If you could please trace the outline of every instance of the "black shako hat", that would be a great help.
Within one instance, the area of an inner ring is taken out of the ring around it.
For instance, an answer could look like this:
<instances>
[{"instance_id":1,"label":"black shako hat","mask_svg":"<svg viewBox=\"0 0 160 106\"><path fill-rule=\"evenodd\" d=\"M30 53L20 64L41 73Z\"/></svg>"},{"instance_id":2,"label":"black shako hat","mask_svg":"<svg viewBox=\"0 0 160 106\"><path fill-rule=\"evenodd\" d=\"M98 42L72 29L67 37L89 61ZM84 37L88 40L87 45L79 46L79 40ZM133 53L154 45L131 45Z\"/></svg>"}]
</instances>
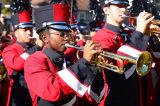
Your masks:
<instances>
[{"instance_id":1,"label":"black shako hat","mask_svg":"<svg viewBox=\"0 0 160 106\"><path fill-rule=\"evenodd\" d=\"M34 27L33 23L32 22L31 9L30 5L29 0L12 0L11 3L10 9L12 14L11 17L11 21L14 29L25 28Z\"/></svg>"},{"instance_id":2,"label":"black shako hat","mask_svg":"<svg viewBox=\"0 0 160 106\"><path fill-rule=\"evenodd\" d=\"M69 19L70 17L69 6L65 3L55 3L57 4L45 5L47 6L42 6L39 8L35 9L34 13L35 25L37 33L43 29L48 27L51 28L58 30L63 30L70 31Z\"/></svg>"}]
</instances>

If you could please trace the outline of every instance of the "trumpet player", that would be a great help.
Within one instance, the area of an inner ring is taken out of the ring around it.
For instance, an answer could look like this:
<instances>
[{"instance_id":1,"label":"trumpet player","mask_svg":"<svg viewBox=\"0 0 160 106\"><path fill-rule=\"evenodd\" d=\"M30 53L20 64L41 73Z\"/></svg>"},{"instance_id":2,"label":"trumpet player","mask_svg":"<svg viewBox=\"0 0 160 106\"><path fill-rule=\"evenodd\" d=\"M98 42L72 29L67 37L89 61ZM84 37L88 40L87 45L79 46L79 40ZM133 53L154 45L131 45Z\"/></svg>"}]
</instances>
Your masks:
<instances>
[{"instance_id":1,"label":"trumpet player","mask_svg":"<svg viewBox=\"0 0 160 106\"><path fill-rule=\"evenodd\" d=\"M104 93L108 91L107 86L104 89L104 85L97 88L98 85L104 83L103 77L102 77L101 73L97 73L94 67L92 67L90 63L93 56L93 54L97 53L101 50L100 46L92 42L94 41L87 41L84 49L83 58L77 61L76 64L70 64L73 63L65 58L64 52L66 49L65 44L68 43L70 30L69 21L69 8L67 4L63 0L63 3L57 3L50 5L42 6L39 8L35 9L35 21L36 31L45 44L45 45L42 51L37 51L26 60L24 67L25 78L31 94L33 106L77 106L78 97L84 100L93 105L97 105L102 101ZM98 47L95 51L94 47ZM54 11L59 11L57 12ZM45 19L44 17L45 14Z\"/></svg>"},{"instance_id":2,"label":"trumpet player","mask_svg":"<svg viewBox=\"0 0 160 106\"><path fill-rule=\"evenodd\" d=\"M102 7L104 12L106 16L106 23L104 27L95 34L96 35L92 37L92 40L100 43L105 51L114 52L112 53L117 53L118 49L123 45L128 44L135 48L139 50L145 50L147 47L149 36L144 35L150 23L154 18L150 13L144 11L140 13L138 17L137 18L137 25L136 29L132 34L128 33L123 29L122 24L124 21L126 13L126 9L129 5L129 4L128 0L102 0ZM130 64L128 64L127 66L126 64L126 69L124 74L120 75L110 70L103 71L105 72L106 80L108 83L110 91L106 100L106 106L142 106L142 97L141 86L139 82L139 79L137 75L134 70L135 70L134 65ZM129 54L135 54L135 52L128 51L131 53Z\"/></svg>"},{"instance_id":3,"label":"trumpet player","mask_svg":"<svg viewBox=\"0 0 160 106\"><path fill-rule=\"evenodd\" d=\"M27 4L29 4L28 1L23 1L23 4L21 1L17 2L13 0L11 3L11 8L12 12L11 21L14 29L14 33L16 38L16 42L13 44L8 46L3 50L2 54L3 62L7 70L7 71L9 78L10 84L8 88L6 88L4 89L9 91L7 92L8 91L3 91L9 93L4 96L8 98L2 102L2 106L32 106L32 103L30 95L28 89L27 85L24 78L24 63L25 61L29 56L31 54L38 50L40 50L43 45L43 43L40 39L37 43L37 45L32 45L32 39L29 37L32 37L32 30L34 26L31 20L32 20L30 10L30 5ZM21 3L24 5L19 5Z\"/></svg>"}]
</instances>

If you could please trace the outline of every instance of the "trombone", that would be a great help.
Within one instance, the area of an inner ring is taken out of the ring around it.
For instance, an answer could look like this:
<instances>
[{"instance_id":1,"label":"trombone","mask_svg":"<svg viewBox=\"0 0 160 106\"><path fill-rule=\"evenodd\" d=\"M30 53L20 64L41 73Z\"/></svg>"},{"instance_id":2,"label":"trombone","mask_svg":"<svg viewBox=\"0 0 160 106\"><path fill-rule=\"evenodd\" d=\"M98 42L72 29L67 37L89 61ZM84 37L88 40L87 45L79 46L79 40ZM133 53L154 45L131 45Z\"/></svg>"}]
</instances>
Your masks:
<instances>
[{"instance_id":1,"label":"trombone","mask_svg":"<svg viewBox=\"0 0 160 106\"><path fill-rule=\"evenodd\" d=\"M96 65L98 67L108 69L117 73L122 74L124 73L125 68L123 67L124 65L124 63L122 62L126 61L128 62L136 65L136 71L138 75L143 76L147 75L149 72L150 71L153 60L151 54L147 51L142 52L137 58L135 58L128 56L124 56L117 54L109 52L103 51L101 51L103 52L95 55L93 60L92 60L91 64ZM68 47L71 48L77 49L77 58L79 58L78 53L79 51L83 51L83 47L79 47L72 45L68 44L64 45L68 48ZM119 64L118 66L116 65L111 64L107 63L105 63L107 62L103 59L104 58L106 58L115 60L120 63ZM99 56L104 57L103 58L98 58L100 57Z\"/></svg>"}]
</instances>

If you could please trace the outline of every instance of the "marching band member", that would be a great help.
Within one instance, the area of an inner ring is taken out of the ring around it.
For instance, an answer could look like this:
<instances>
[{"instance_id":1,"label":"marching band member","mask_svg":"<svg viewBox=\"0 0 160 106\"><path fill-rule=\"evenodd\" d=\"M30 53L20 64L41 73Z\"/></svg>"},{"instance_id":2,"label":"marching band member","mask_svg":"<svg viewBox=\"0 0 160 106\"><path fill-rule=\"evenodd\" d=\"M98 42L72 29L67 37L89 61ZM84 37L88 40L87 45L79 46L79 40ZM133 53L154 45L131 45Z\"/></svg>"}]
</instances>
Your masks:
<instances>
[{"instance_id":1,"label":"marching band member","mask_svg":"<svg viewBox=\"0 0 160 106\"><path fill-rule=\"evenodd\" d=\"M100 29L92 38L92 40L97 42L101 44L103 49L103 50L115 53L117 53L117 50L123 45L127 43L128 44L137 49L142 50L146 50L148 42L149 36L144 36L144 34L149 24L154 18L152 15L145 11L141 12L137 18L137 26L135 31L130 35L124 31L122 25L124 21L125 17L126 9L129 4L128 0L103 0L103 10L106 16L106 23L104 27L105 28ZM125 68L125 73L121 75L109 70L103 71L105 72L106 82L108 83L109 87L109 91L108 96L106 100L106 106L119 106L117 105L124 106L142 106L142 96L140 92L139 79L138 76L134 70L135 70L135 66L131 64L128 64ZM132 55L133 54L136 53L130 51Z\"/></svg>"},{"instance_id":2,"label":"marching band member","mask_svg":"<svg viewBox=\"0 0 160 106\"><path fill-rule=\"evenodd\" d=\"M6 87L5 87L7 82L8 82L6 69L3 63L2 54L2 53L4 49L5 48L10 45L13 44L14 40L13 42L13 38L12 40L9 36L1 36L0 41L0 105L2 105L3 95L5 95L5 93L4 92Z\"/></svg>"},{"instance_id":3,"label":"marching band member","mask_svg":"<svg viewBox=\"0 0 160 106\"><path fill-rule=\"evenodd\" d=\"M79 22L78 24L71 24L71 29L72 33L71 36L73 40L74 43L71 42L71 44L79 47L84 46L86 41L90 39L91 38L90 33L90 28L88 24L83 22ZM76 58L78 57L73 57L74 54L76 56L77 50L73 48L67 48L66 52L65 50L65 55L70 59L72 59L76 61L78 59ZM83 57L83 53L81 51L79 54L80 57Z\"/></svg>"},{"instance_id":4,"label":"marching band member","mask_svg":"<svg viewBox=\"0 0 160 106\"><path fill-rule=\"evenodd\" d=\"M5 95L2 106L32 106L32 103L30 95L28 89L27 85L24 78L24 63L25 61L29 56L31 54L38 50L40 50L43 45L43 43L41 40L37 40L36 43L38 45L33 45L31 44L32 40L31 38L32 36L32 29L33 27L30 10L31 9L28 1L19 0L17 1L13 0L11 3L11 7L12 13L11 19L14 30L14 33L16 37L16 42L13 44L9 46L4 49L2 54L3 62L7 70L7 71L9 78L10 84L8 88L6 88L8 94Z\"/></svg>"},{"instance_id":5,"label":"marching band member","mask_svg":"<svg viewBox=\"0 0 160 106\"><path fill-rule=\"evenodd\" d=\"M160 47L160 42L158 36L157 34L156 36L156 33L152 35L151 36L149 40L149 44L147 48L147 49L152 55L153 59L153 63L152 68L149 74L146 76L142 78L143 84L143 90L144 94L143 92L144 104L146 106L158 106L160 102L159 102L160 82L160 70L159 72L160 66L159 67L160 61L160 50L159 45Z\"/></svg>"},{"instance_id":6,"label":"marching band member","mask_svg":"<svg viewBox=\"0 0 160 106\"><path fill-rule=\"evenodd\" d=\"M158 106L159 100L158 101L159 95L159 85L160 79L159 81L160 76L159 72L160 54L160 46L159 37L159 33L158 31L160 27L158 25L158 21L156 20L154 20L150 23L152 23L149 28L147 32L147 36L148 34L150 37L148 42L147 51L149 51L151 54L153 58L153 62L152 67L149 73L148 74L148 75L141 77L142 85L143 101L143 105L146 106ZM132 17L129 17L129 27L125 27L130 29L127 31L133 32L136 28L136 17L131 16Z\"/></svg>"},{"instance_id":7,"label":"marching band member","mask_svg":"<svg viewBox=\"0 0 160 106\"><path fill-rule=\"evenodd\" d=\"M87 41L86 45L84 46L84 50L83 57L74 64L72 66L70 61L66 60L64 53L66 49L65 44L68 43L69 36L70 30L70 25L68 24L69 20L69 9L68 5L64 3L58 3L50 5L43 6L35 10L34 16L35 20L36 30L42 40L44 41L45 45L42 51L38 51L31 55L26 61L24 67L25 77L32 99L33 106L75 106L77 101L77 96L85 100L94 105L100 103L103 97L105 90L107 93L107 87L104 88L103 84L104 84L103 79L101 73L96 72L95 67L91 66L90 62L93 54L100 52L100 45L96 44L92 41ZM99 83L103 86L99 87ZM93 49L96 47L98 49Z\"/></svg>"}]
</instances>

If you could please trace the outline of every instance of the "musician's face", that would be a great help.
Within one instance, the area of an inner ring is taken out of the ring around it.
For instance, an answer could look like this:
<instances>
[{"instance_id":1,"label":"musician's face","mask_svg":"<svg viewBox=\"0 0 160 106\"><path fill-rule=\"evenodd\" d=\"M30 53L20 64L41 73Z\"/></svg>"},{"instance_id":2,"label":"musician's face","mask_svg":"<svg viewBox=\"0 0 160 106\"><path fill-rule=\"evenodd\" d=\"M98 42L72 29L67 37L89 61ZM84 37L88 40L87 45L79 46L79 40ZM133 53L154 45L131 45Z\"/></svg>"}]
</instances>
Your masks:
<instances>
[{"instance_id":1,"label":"musician's face","mask_svg":"<svg viewBox=\"0 0 160 106\"><path fill-rule=\"evenodd\" d=\"M49 29L49 30L46 37L45 36L45 40L47 47L48 47L59 52L64 52L66 49L65 44L68 43L69 38L68 34L70 33L67 31L60 31L52 29Z\"/></svg>"},{"instance_id":2,"label":"musician's face","mask_svg":"<svg viewBox=\"0 0 160 106\"><path fill-rule=\"evenodd\" d=\"M32 31L33 28L22 28L20 29L16 29L15 31L15 35L17 39L18 42L27 43L29 43L33 40L29 37L32 37L33 33L33 29Z\"/></svg>"},{"instance_id":3,"label":"musician's face","mask_svg":"<svg viewBox=\"0 0 160 106\"><path fill-rule=\"evenodd\" d=\"M107 13L107 23L108 23L118 26L122 24L125 18L124 17L125 13L126 15L126 10L127 6L123 5L111 5L107 7L104 7L103 9L105 13L106 15Z\"/></svg>"}]
</instances>

